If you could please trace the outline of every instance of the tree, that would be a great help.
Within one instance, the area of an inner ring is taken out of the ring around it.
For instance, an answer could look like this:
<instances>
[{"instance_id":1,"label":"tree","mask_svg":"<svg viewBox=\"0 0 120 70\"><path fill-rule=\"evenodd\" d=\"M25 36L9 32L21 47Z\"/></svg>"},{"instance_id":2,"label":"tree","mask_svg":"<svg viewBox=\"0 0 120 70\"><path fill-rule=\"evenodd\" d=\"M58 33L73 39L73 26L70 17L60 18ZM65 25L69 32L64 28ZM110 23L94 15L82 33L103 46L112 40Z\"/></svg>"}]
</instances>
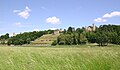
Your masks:
<instances>
[{"instance_id":1,"label":"tree","mask_svg":"<svg viewBox=\"0 0 120 70\"><path fill-rule=\"evenodd\" d=\"M7 32L5 35L5 39L8 39L9 38L9 34Z\"/></svg>"},{"instance_id":2,"label":"tree","mask_svg":"<svg viewBox=\"0 0 120 70\"><path fill-rule=\"evenodd\" d=\"M69 27L67 31L67 33L71 34L73 32L72 29L74 28L70 27Z\"/></svg>"},{"instance_id":3,"label":"tree","mask_svg":"<svg viewBox=\"0 0 120 70\"><path fill-rule=\"evenodd\" d=\"M63 34L65 34L67 32L66 29L64 29Z\"/></svg>"},{"instance_id":4,"label":"tree","mask_svg":"<svg viewBox=\"0 0 120 70\"><path fill-rule=\"evenodd\" d=\"M68 45L72 45L73 40L72 35L68 34L65 34L65 44Z\"/></svg>"},{"instance_id":5,"label":"tree","mask_svg":"<svg viewBox=\"0 0 120 70\"><path fill-rule=\"evenodd\" d=\"M9 34L7 33L4 35L0 36L0 39L5 39L5 40L9 38Z\"/></svg>"},{"instance_id":6,"label":"tree","mask_svg":"<svg viewBox=\"0 0 120 70\"><path fill-rule=\"evenodd\" d=\"M80 44L86 44L87 43L87 39L85 35L82 33L80 35Z\"/></svg>"},{"instance_id":7,"label":"tree","mask_svg":"<svg viewBox=\"0 0 120 70\"><path fill-rule=\"evenodd\" d=\"M7 44L10 45L12 44L12 40L13 39L9 38Z\"/></svg>"},{"instance_id":8,"label":"tree","mask_svg":"<svg viewBox=\"0 0 120 70\"><path fill-rule=\"evenodd\" d=\"M80 34L83 32L83 29L77 28L76 31L79 35Z\"/></svg>"},{"instance_id":9,"label":"tree","mask_svg":"<svg viewBox=\"0 0 120 70\"><path fill-rule=\"evenodd\" d=\"M43 35L48 33L49 32L51 31L49 30L47 31L37 31L29 32L25 32L21 34L19 34L15 36L11 37L8 39L8 43L7 44L9 45L14 44L12 45L17 45L30 44L30 41L33 41L39 37ZM8 38L9 36L7 33L4 37L3 35L2 38Z\"/></svg>"},{"instance_id":10,"label":"tree","mask_svg":"<svg viewBox=\"0 0 120 70\"><path fill-rule=\"evenodd\" d=\"M54 40L51 45L53 46L57 45L57 41L55 40Z\"/></svg>"},{"instance_id":11,"label":"tree","mask_svg":"<svg viewBox=\"0 0 120 70\"><path fill-rule=\"evenodd\" d=\"M79 44L80 44L80 34L78 33L73 34L75 35L75 39L76 40L75 43L76 41L76 45Z\"/></svg>"},{"instance_id":12,"label":"tree","mask_svg":"<svg viewBox=\"0 0 120 70\"><path fill-rule=\"evenodd\" d=\"M96 33L92 32L86 32L86 37L88 40L88 42L93 43L97 42L96 41Z\"/></svg>"},{"instance_id":13,"label":"tree","mask_svg":"<svg viewBox=\"0 0 120 70\"><path fill-rule=\"evenodd\" d=\"M98 31L96 34L96 41L99 45L100 46L107 46L109 42L109 40L108 33L104 31Z\"/></svg>"},{"instance_id":14,"label":"tree","mask_svg":"<svg viewBox=\"0 0 120 70\"><path fill-rule=\"evenodd\" d=\"M65 37L65 36L66 35L62 34L58 36L57 40L57 44L61 45L65 45L65 40L66 42Z\"/></svg>"},{"instance_id":15,"label":"tree","mask_svg":"<svg viewBox=\"0 0 120 70\"><path fill-rule=\"evenodd\" d=\"M27 38L26 41L27 44L30 44L31 39L29 38Z\"/></svg>"}]
</instances>

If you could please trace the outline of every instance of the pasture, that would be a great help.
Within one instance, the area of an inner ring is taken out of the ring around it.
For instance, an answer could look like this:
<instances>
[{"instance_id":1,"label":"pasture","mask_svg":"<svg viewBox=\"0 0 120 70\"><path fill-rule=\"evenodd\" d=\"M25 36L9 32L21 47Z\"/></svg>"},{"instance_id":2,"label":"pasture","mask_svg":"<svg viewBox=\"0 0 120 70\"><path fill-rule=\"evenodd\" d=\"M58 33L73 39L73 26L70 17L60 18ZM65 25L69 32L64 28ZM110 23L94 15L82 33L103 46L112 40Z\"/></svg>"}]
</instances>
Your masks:
<instances>
[{"instance_id":1,"label":"pasture","mask_svg":"<svg viewBox=\"0 0 120 70\"><path fill-rule=\"evenodd\" d=\"M22 47L18 46L20 47L0 47L0 70L119 70L120 68L120 46L116 47Z\"/></svg>"}]
</instances>

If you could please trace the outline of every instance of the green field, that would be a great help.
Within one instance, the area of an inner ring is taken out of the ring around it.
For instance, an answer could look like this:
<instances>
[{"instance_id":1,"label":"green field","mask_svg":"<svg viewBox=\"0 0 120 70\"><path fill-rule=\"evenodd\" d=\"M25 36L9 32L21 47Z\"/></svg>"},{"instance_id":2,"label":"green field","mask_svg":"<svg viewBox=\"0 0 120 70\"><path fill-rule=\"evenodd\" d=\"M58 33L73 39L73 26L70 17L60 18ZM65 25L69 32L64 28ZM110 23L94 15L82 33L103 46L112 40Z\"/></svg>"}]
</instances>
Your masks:
<instances>
[{"instance_id":1,"label":"green field","mask_svg":"<svg viewBox=\"0 0 120 70\"><path fill-rule=\"evenodd\" d=\"M0 70L120 70L120 46L116 47L83 47L79 46L81 47L55 47L57 48L53 47L0 47Z\"/></svg>"}]
</instances>

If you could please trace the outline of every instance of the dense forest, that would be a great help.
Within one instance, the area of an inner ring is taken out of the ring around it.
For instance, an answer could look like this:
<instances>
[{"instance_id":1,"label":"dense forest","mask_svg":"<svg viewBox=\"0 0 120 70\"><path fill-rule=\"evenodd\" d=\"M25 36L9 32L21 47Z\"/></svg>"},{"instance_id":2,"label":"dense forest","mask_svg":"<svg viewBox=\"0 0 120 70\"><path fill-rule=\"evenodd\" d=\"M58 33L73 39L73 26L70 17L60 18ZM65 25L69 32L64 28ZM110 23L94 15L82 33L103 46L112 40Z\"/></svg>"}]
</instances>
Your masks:
<instances>
[{"instance_id":1,"label":"dense forest","mask_svg":"<svg viewBox=\"0 0 120 70\"><path fill-rule=\"evenodd\" d=\"M96 43L100 46L107 46L109 44L116 44L120 45L120 25L112 25L108 24L110 25L102 25L98 27L97 27L95 31L86 31L84 27L80 28L76 28L76 29L72 27L68 27L67 31L65 28L62 32L58 37L57 40L56 40L51 44L54 45L77 45L89 43ZM53 33L53 30L46 30L44 31L39 31L27 32L20 34L19 34L15 36L9 37L9 34L8 33L4 35L0 36L0 40L1 44L13 45L17 45L30 44L31 42L45 34L49 34Z\"/></svg>"}]
</instances>

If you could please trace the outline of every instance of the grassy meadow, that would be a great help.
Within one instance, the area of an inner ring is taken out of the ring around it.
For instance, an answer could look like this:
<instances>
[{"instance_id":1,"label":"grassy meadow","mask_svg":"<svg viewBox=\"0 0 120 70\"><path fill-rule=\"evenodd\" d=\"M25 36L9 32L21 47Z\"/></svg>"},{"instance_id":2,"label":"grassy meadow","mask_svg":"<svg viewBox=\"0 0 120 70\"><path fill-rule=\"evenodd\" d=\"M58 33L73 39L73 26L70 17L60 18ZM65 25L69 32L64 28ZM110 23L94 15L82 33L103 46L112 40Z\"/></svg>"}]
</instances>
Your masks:
<instances>
[{"instance_id":1,"label":"grassy meadow","mask_svg":"<svg viewBox=\"0 0 120 70\"><path fill-rule=\"evenodd\" d=\"M80 47L57 47L23 47L2 47L1 45L0 50L0 70L120 70L120 46L116 47Z\"/></svg>"}]
</instances>

